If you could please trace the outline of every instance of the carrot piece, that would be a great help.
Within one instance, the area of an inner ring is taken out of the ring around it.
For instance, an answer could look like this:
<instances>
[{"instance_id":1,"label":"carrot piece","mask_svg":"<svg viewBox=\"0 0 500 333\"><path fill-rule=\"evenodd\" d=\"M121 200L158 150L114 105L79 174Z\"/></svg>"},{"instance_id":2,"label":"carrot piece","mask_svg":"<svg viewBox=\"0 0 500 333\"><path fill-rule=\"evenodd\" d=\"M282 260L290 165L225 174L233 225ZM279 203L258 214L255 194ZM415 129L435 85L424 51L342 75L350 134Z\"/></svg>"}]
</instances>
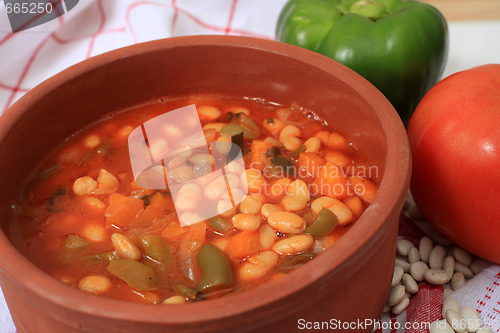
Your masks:
<instances>
[{"instance_id":1,"label":"carrot piece","mask_svg":"<svg viewBox=\"0 0 500 333\"><path fill-rule=\"evenodd\" d=\"M253 140L252 143L250 150L249 159L250 166L255 169L262 170L267 166L263 160L263 159L268 149L272 147L269 142L265 142L261 140Z\"/></svg>"},{"instance_id":2,"label":"carrot piece","mask_svg":"<svg viewBox=\"0 0 500 333\"><path fill-rule=\"evenodd\" d=\"M189 231L189 228L185 227L181 227L179 223L175 222L171 222L163 231L161 234L161 236L167 243L178 242L183 235Z\"/></svg>"},{"instance_id":3,"label":"carrot piece","mask_svg":"<svg viewBox=\"0 0 500 333\"><path fill-rule=\"evenodd\" d=\"M319 174L319 169L326 164L326 160L318 155L317 153L309 152L304 152L299 155L298 162L298 166L300 175L305 172L306 177L317 177Z\"/></svg>"},{"instance_id":4,"label":"carrot piece","mask_svg":"<svg viewBox=\"0 0 500 333\"><path fill-rule=\"evenodd\" d=\"M312 182L311 187L311 193L314 194L326 195L332 197L332 198L343 199L350 195L347 184L347 180L345 177L341 168L331 162L327 162L322 168L320 168L318 177Z\"/></svg>"},{"instance_id":5,"label":"carrot piece","mask_svg":"<svg viewBox=\"0 0 500 333\"><path fill-rule=\"evenodd\" d=\"M226 246L226 252L230 258L237 260L241 260L248 256L259 253L259 231L243 231L230 238Z\"/></svg>"},{"instance_id":6,"label":"carrot piece","mask_svg":"<svg viewBox=\"0 0 500 333\"><path fill-rule=\"evenodd\" d=\"M377 185L373 182L367 179L360 177L355 176L347 178L350 184L356 195L360 197L364 202L370 203L374 198L378 190Z\"/></svg>"},{"instance_id":7,"label":"carrot piece","mask_svg":"<svg viewBox=\"0 0 500 333\"><path fill-rule=\"evenodd\" d=\"M165 211L171 208L171 204L164 194L161 193L161 192L157 192L150 197L149 196L148 202L149 200L149 205L161 210Z\"/></svg>"},{"instance_id":8,"label":"carrot piece","mask_svg":"<svg viewBox=\"0 0 500 333\"><path fill-rule=\"evenodd\" d=\"M129 226L136 217L138 215L144 211L144 202L141 200L127 197L116 193L111 195L110 199L110 203L105 212L106 220L106 227L109 228L113 226L117 228L124 228Z\"/></svg>"},{"instance_id":9,"label":"carrot piece","mask_svg":"<svg viewBox=\"0 0 500 333\"><path fill-rule=\"evenodd\" d=\"M162 210L149 205L148 207L136 216L130 225L132 228L141 227L152 224L154 222L161 219L166 217L166 212Z\"/></svg>"}]
</instances>

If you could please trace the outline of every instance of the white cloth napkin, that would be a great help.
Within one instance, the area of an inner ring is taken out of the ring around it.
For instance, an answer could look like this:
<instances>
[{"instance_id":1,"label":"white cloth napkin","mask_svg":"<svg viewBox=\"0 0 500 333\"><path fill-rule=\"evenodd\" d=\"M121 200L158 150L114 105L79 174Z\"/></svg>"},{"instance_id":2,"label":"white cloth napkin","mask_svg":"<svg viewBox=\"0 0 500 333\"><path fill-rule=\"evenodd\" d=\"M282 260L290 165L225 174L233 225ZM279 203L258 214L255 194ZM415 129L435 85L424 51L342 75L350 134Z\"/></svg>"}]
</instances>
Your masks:
<instances>
[{"instance_id":1,"label":"white cloth napkin","mask_svg":"<svg viewBox=\"0 0 500 333\"><path fill-rule=\"evenodd\" d=\"M213 34L243 35L269 39L273 39L278 16L286 0L152 0L148 1L126 0L80 0L74 9L57 19L31 29L13 34L10 28L4 4L0 3L0 114L30 89L49 77L74 64L96 55L118 48L155 39L186 35ZM449 59L443 77L464 69L491 62L500 62L500 20L493 21L455 22L449 23L450 39ZM498 280L496 268L491 268L470 281L455 294L464 305L471 305L482 311L483 321L492 327L494 331L500 332L500 321L494 316L500 295L500 288L491 287ZM12 333L16 331L3 297L0 291L0 333ZM397 318L388 316L385 320L406 322L407 318L414 318L413 314L405 312ZM434 298L439 292L431 288L426 293ZM478 301L490 304L479 308ZM490 296L490 301L485 302L485 295ZM488 310L492 317L485 317ZM422 300L427 298L422 291ZM413 329L405 332L419 332Z\"/></svg>"}]
</instances>

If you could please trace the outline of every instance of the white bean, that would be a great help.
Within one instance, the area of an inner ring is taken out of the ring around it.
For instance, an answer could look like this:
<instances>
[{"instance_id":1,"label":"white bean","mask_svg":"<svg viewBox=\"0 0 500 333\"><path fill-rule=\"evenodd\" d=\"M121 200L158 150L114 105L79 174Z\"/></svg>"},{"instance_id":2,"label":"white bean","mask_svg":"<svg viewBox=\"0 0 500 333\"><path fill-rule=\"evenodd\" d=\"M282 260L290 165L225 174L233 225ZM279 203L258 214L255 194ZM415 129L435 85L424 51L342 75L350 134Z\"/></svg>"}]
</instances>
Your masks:
<instances>
[{"instance_id":1,"label":"white bean","mask_svg":"<svg viewBox=\"0 0 500 333\"><path fill-rule=\"evenodd\" d=\"M449 324L454 330L457 333L465 333L466 324L465 321L461 315L456 311L452 309L448 309L445 314L445 318Z\"/></svg>"},{"instance_id":2,"label":"white bean","mask_svg":"<svg viewBox=\"0 0 500 333\"><path fill-rule=\"evenodd\" d=\"M475 258L477 259L473 260L470 266L471 271L475 274L479 274L481 272L486 268L487 268L493 264L490 262L481 258Z\"/></svg>"},{"instance_id":3,"label":"white bean","mask_svg":"<svg viewBox=\"0 0 500 333\"><path fill-rule=\"evenodd\" d=\"M404 274L404 269L398 266L395 266L392 280L391 287L394 287L399 284Z\"/></svg>"},{"instance_id":4,"label":"white bean","mask_svg":"<svg viewBox=\"0 0 500 333\"><path fill-rule=\"evenodd\" d=\"M395 265L401 267L404 271L405 273L409 273L410 271L410 264L402 259L396 258L395 263Z\"/></svg>"},{"instance_id":5,"label":"white bean","mask_svg":"<svg viewBox=\"0 0 500 333\"><path fill-rule=\"evenodd\" d=\"M460 308L461 307L459 302L455 298L449 297L443 301L442 312L442 316L443 318L446 317L446 312L450 309L455 310L453 311L459 312Z\"/></svg>"},{"instance_id":6,"label":"white bean","mask_svg":"<svg viewBox=\"0 0 500 333\"><path fill-rule=\"evenodd\" d=\"M399 239L397 242L397 253L403 256L408 256L410 250L414 247L413 243L405 239Z\"/></svg>"},{"instance_id":7,"label":"white bean","mask_svg":"<svg viewBox=\"0 0 500 333\"><path fill-rule=\"evenodd\" d=\"M256 216L251 214L245 213L239 213L241 214L237 214L232 217L232 223L235 228L239 230L248 231L255 231L259 229L260 225L260 221L259 217Z\"/></svg>"},{"instance_id":8,"label":"white bean","mask_svg":"<svg viewBox=\"0 0 500 333\"><path fill-rule=\"evenodd\" d=\"M410 275L406 273L403 276L403 284L406 290L407 291L412 294L416 294L417 293L419 289L418 285L411 275Z\"/></svg>"},{"instance_id":9,"label":"white bean","mask_svg":"<svg viewBox=\"0 0 500 333\"><path fill-rule=\"evenodd\" d=\"M389 312L392 308L391 306L385 305L382 312L385 313Z\"/></svg>"},{"instance_id":10,"label":"white bean","mask_svg":"<svg viewBox=\"0 0 500 333\"><path fill-rule=\"evenodd\" d=\"M431 323L429 328L429 332L432 333L454 333L453 329L451 327L444 318L443 320L438 320Z\"/></svg>"},{"instance_id":11,"label":"white bean","mask_svg":"<svg viewBox=\"0 0 500 333\"><path fill-rule=\"evenodd\" d=\"M95 294L100 294L105 292L111 289L112 285L111 281L107 278L103 276L97 275L88 276L83 278L79 283L78 288L81 290L89 292Z\"/></svg>"},{"instance_id":12,"label":"white bean","mask_svg":"<svg viewBox=\"0 0 500 333\"><path fill-rule=\"evenodd\" d=\"M248 257L240 267L239 275L242 280L252 280L263 276L270 270L275 266L279 258L278 254L272 251L265 251L255 255Z\"/></svg>"},{"instance_id":13,"label":"white bean","mask_svg":"<svg viewBox=\"0 0 500 333\"><path fill-rule=\"evenodd\" d=\"M455 259L452 257L454 256L447 256L444 260L443 264L443 268L450 277L450 279L453 275L455 270Z\"/></svg>"},{"instance_id":14,"label":"white bean","mask_svg":"<svg viewBox=\"0 0 500 333\"><path fill-rule=\"evenodd\" d=\"M268 219L268 224L273 228L281 232L286 233L300 234L304 232L306 225L306 221L300 216L296 214L291 212L281 211L276 211L269 214Z\"/></svg>"},{"instance_id":15,"label":"white bean","mask_svg":"<svg viewBox=\"0 0 500 333\"><path fill-rule=\"evenodd\" d=\"M446 283L450 280L450 276L442 269L437 269L431 268L424 273L424 277L426 281L432 284L437 285L442 285Z\"/></svg>"},{"instance_id":16,"label":"white bean","mask_svg":"<svg viewBox=\"0 0 500 333\"><path fill-rule=\"evenodd\" d=\"M465 278L470 279L474 276L473 272L470 270L471 269L460 262L456 262L455 265L455 272L459 272L463 273Z\"/></svg>"},{"instance_id":17,"label":"white bean","mask_svg":"<svg viewBox=\"0 0 500 333\"><path fill-rule=\"evenodd\" d=\"M405 287L402 285L397 285L391 289L389 294L388 299L386 304L389 306L393 306L401 302L404 297L405 291Z\"/></svg>"},{"instance_id":18,"label":"white bean","mask_svg":"<svg viewBox=\"0 0 500 333\"><path fill-rule=\"evenodd\" d=\"M186 301L185 297L178 295L174 296L172 296L162 301L162 304L182 304L186 302Z\"/></svg>"},{"instance_id":19,"label":"white bean","mask_svg":"<svg viewBox=\"0 0 500 333\"><path fill-rule=\"evenodd\" d=\"M262 205L260 213L262 213L260 214L266 218L269 218L269 215L273 212L282 210L279 206L272 204L271 204L265 203L267 204Z\"/></svg>"},{"instance_id":20,"label":"white bean","mask_svg":"<svg viewBox=\"0 0 500 333\"><path fill-rule=\"evenodd\" d=\"M460 308L459 314L463 317L466 322L467 326L466 330L468 331L466 332L477 332L481 326L481 321L476 311L473 307L469 306L462 306L464 307Z\"/></svg>"},{"instance_id":21,"label":"white bean","mask_svg":"<svg viewBox=\"0 0 500 333\"><path fill-rule=\"evenodd\" d=\"M267 250L271 247L274 242L276 238L276 233L274 229L272 228L267 224L264 224L260 227L259 232L259 240L260 244L263 249Z\"/></svg>"},{"instance_id":22,"label":"white bean","mask_svg":"<svg viewBox=\"0 0 500 333\"><path fill-rule=\"evenodd\" d=\"M424 276L425 272L430 268L423 262L421 261L413 263L410 267L410 273L413 278L417 281L422 281L424 280Z\"/></svg>"},{"instance_id":23,"label":"white bean","mask_svg":"<svg viewBox=\"0 0 500 333\"><path fill-rule=\"evenodd\" d=\"M126 258L124 259L138 260L142 258L142 254L138 247L133 243L131 242L129 238L119 233L115 233L111 236L111 240L115 249L121 257Z\"/></svg>"},{"instance_id":24,"label":"white bean","mask_svg":"<svg viewBox=\"0 0 500 333\"><path fill-rule=\"evenodd\" d=\"M444 288L443 291L443 298L446 298L453 293L453 290L448 288Z\"/></svg>"},{"instance_id":25,"label":"white bean","mask_svg":"<svg viewBox=\"0 0 500 333\"><path fill-rule=\"evenodd\" d=\"M410 302L409 298L404 297L400 302L392 307L392 313L397 315L403 312L408 306Z\"/></svg>"},{"instance_id":26,"label":"white bean","mask_svg":"<svg viewBox=\"0 0 500 333\"><path fill-rule=\"evenodd\" d=\"M272 247L272 250L280 254L285 255L293 255L310 249L313 243L314 239L311 235L297 235L288 237L276 242Z\"/></svg>"},{"instance_id":27,"label":"white bean","mask_svg":"<svg viewBox=\"0 0 500 333\"><path fill-rule=\"evenodd\" d=\"M434 247L430 253L429 258L429 267L432 268L441 269L443 266L444 259L446 255L446 252L442 246L438 245L439 246Z\"/></svg>"},{"instance_id":28,"label":"white bean","mask_svg":"<svg viewBox=\"0 0 500 333\"><path fill-rule=\"evenodd\" d=\"M425 236L420 240L419 249L420 260L428 264L429 263L429 259L430 253L433 249L433 245L432 241L429 237Z\"/></svg>"},{"instance_id":29,"label":"white bean","mask_svg":"<svg viewBox=\"0 0 500 333\"><path fill-rule=\"evenodd\" d=\"M412 247L414 248L411 248L408 254L408 260L410 264L411 264L415 262L420 261L419 251L416 247Z\"/></svg>"},{"instance_id":30,"label":"white bean","mask_svg":"<svg viewBox=\"0 0 500 333\"><path fill-rule=\"evenodd\" d=\"M465 284L465 279L464 274L460 272L456 272L453 276L451 280L451 286L454 291L458 289Z\"/></svg>"},{"instance_id":31,"label":"white bean","mask_svg":"<svg viewBox=\"0 0 500 333\"><path fill-rule=\"evenodd\" d=\"M470 253L463 249L457 246L453 248L453 255L456 260L457 261L463 264L468 267L470 266L472 261L472 257Z\"/></svg>"}]
</instances>

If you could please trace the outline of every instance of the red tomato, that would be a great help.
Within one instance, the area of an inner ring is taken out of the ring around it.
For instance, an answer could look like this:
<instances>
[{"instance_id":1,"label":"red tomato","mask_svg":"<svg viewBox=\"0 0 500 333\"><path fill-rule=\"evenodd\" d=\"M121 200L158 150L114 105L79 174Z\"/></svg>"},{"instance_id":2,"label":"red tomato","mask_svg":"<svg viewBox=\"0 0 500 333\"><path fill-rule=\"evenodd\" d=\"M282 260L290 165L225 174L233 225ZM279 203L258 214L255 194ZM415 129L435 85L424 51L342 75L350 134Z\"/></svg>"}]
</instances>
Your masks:
<instances>
[{"instance_id":1,"label":"red tomato","mask_svg":"<svg viewBox=\"0 0 500 333\"><path fill-rule=\"evenodd\" d=\"M500 64L490 64L463 71L446 78L433 87L420 102L409 123L408 134L412 151L413 167L410 189L418 207L427 220L451 240L471 253L500 264Z\"/></svg>"}]
</instances>

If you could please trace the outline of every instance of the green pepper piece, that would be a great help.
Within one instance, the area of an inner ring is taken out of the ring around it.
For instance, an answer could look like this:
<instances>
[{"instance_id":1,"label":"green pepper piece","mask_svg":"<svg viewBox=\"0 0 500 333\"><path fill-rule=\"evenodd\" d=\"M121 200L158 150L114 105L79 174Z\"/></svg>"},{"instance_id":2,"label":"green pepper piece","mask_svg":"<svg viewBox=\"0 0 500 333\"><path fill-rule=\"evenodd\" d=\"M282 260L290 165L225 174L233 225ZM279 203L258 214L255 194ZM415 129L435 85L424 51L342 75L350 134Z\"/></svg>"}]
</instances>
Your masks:
<instances>
[{"instance_id":1,"label":"green pepper piece","mask_svg":"<svg viewBox=\"0 0 500 333\"><path fill-rule=\"evenodd\" d=\"M151 234L146 235L134 235L130 237L134 242L136 238L138 243L143 250L144 254L158 264L158 269L161 273L167 271L170 267L172 260L172 256L170 248L160 236Z\"/></svg>"},{"instance_id":2,"label":"green pepper piece","mask_svg":"<svg viewBox=\"0 0 500 333\"><path fill-rule=\"evenodd\" d=\"M208 219L209 224L216 230L224 234L226 234L232 227L232 225L228 222L219 216L215 216L213 217Z\"/></svg>"},{"instance_id":3,"label":"green pepper piece","mask_svg":"<svg viewBox=\"0 0 500 333\"><path fill-rule=\"evenodd\" d=\"M129 286L138 291L149 291L157 289L158 279L154 269L137 261L128 259L122 260L112 260L106 269L112 274L125 281Z\"/></svg>"},{"instance_id":4,"label":"green pepper piece","mask_svg":"<svg viewBox=\"0 0 500 333\"><path fill-rule=\"evenodd\" d=\"M201 292L209 292L213 290L230 287L234 285L235 281L235 277L232 265L230 260L217 246L210 244L203 244L197 252L196 256L200 269L202 272L202 277L197 286L197 290Z\"/></svg>"},{"instance_id":5,"label":"green pepper piece","mask_svg":"<svg viewBox=\"0 0 500 333\"><path fill-rule=\"evenodd\" d=\"M62 170L62 167L61 162L58 162L45 170L39 173L34 179L34 181L44 181L50 178Z\"/></svg>"},{"instance_id":6,"label":"green pepper piece","mask_svg":"<svg viewBox=\"0 0 500 333\"><path fill-rule=\"evenodd\" d=\"M323 207L319 213L311 226L307 228L305 233L310 234L315 237L320 238L324 237L334 230L338 223L338 219L336 215L332 211L328 209Z\"/></svg>"},{"instance_id":7,"label":"green pepper piece","mask_svg":"<svg viewBox=\"0 0 500 333\"><path fill-rule=\"evenodd\" d=\"M116 260L119 258L117 253L115 252L117 251L111 251L109 252L101 253L89 256L84 257L83 260L88 261L97 261L97 262L109 264L112 260Z\"/></svg>"},{"instance_id":8,"label":"green pepper piece","mask_svg":"<svg viewBox=\"0 0 500 333\"><path fill-rule=\"evenodd\" d=\"M276 35L277 40L306 48L332 58L355 71L369 81L383 93L395 108L406 126L418 103L429 89L438 82L444 69L448 52L448 29L446 21L441 13L430 5L412 0L380 0L358 1L344 0L340 3L336 1L318 0L290 0L283 9L278 20Z\"/></svg>"},{"instance_id":9,"label":"green pepper piece","mask_svg":"<svg viewBox=\"0 0 500 333\"><path fill-rule=\"evenodd\" d=\"M179 284L174 287L177 292L181 294L185 297L190 300L192 300L196 299L197 295L197 291L194 289L181 284Z\"/></svg>"},{"instance_id":10,"label":"green pepper piece","mask_svg":"<svg viewBox=\"0 0 500 333\"><path fill-rule=\"evenodd\" d=\"M62 245L62 259L63 265L69 264L77 254L90 245L90 243L81 237L77 235L69 234L65 239Z\"/></svg>"},{"instance_id":11,"label":"green pepper piece","mask_svg":"<svg viewBox=\"0 0 500 333\"><path fill-rule=\"evenodd\" d=\"M254 133L241 125L236 123L230 123L225 125L224 125L220 131L219 135L235 135L241 133L243 133L244 139L256 139L258 136Z\"/></svg>"}]
</instances>

